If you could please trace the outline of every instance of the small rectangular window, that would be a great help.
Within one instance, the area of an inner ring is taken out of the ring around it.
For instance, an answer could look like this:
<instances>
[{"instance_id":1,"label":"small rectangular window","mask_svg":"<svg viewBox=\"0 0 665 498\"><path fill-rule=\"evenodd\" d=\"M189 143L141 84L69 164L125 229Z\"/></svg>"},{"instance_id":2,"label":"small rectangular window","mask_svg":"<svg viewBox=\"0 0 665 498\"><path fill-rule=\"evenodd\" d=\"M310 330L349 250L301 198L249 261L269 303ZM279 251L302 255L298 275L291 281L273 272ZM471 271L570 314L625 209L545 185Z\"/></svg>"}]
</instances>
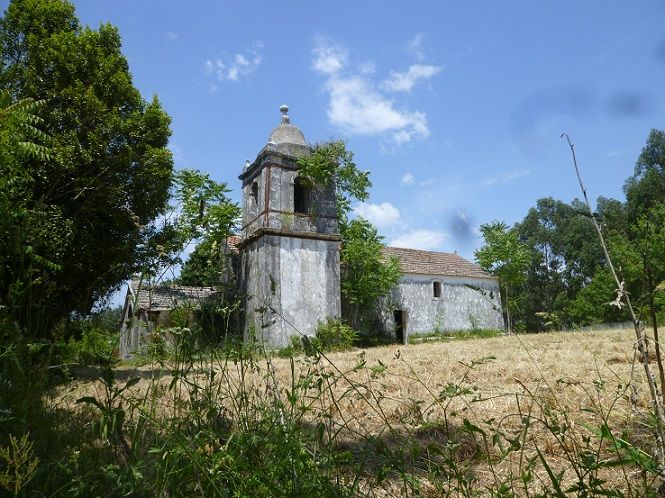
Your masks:
<instances>
[{"instance_id":1,"label":"small rectangular window","mask_svg":"<svg viewBox=\"0 0 665 498\"><path fill-rule=\"evenodd\" d=\"M433 297L436 298L440 298L441 296L441 283L437 281L434 281L433 284Z\"/></svg>"}]
</instances>

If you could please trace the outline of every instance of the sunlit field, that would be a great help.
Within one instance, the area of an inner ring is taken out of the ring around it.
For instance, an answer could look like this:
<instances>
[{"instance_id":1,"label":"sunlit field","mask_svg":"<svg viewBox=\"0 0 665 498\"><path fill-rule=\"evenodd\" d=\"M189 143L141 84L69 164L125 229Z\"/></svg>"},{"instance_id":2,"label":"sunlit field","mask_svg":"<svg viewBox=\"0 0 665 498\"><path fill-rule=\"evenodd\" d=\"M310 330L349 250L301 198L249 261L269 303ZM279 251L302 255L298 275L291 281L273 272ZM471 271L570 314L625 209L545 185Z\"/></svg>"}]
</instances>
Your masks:
<instances>
[{"instance_id":1,"label":"sunlit field","mask_svg":"<svg viewBox=\"0 0 665 498\"><path fill-rule=\"evenodd\" d=\"M286 359L254 353L251 358L226 357L199 359L183 374L183 364L150 364L137 367L121 366L117 373L122 379L138 375L142 378L123 395L129 421L148 415L158 425L177 418L186 420L198 403L218 405L217 417L231 435L253 419L265 416L265 410L275 410L274 424L297 424L308 452L326 454L326 470L341 485L371 496L409 495L442 496L500 495L501 488L520 495L542 490L561 490L568 493L580 486L595 490L612 490L636 497L648 491L654 477L636 462L651 445L647 427L648 394L640 365L634 361L633 333L630 329L587 332L559 332L383 347ZM55 403L72 407L81 396L105 397L103 383L76 381L62 390ZM203 443L206 452L226 452L224 437Z\"/></svg>"}]
</instances>

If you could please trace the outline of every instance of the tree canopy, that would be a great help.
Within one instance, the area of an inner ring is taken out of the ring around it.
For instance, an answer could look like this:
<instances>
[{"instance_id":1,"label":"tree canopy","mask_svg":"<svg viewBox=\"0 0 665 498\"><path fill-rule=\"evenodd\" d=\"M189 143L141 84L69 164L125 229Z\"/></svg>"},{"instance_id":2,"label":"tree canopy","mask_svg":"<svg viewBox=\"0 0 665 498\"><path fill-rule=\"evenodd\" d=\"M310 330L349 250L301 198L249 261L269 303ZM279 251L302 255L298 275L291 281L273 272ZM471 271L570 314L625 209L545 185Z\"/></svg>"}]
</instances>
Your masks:
<instances>
[{"instance_id":1,"label":"tree canopy","mask_svg":"<svg viewBox=\"0 0 665 498\"><path fill-rule=\"evenodd\" d=\"M569 203L549 198L539 199L523 220L510 229L506 226L485 225L482 230L486 245L475 255L480 265L500 276L502 288L511 286L513 296L504 300L516 325L527 330L542 330L547 323L562 327L629 320L627 309L609 305L616 296L616 285L608 270L602 249L586 206L576 199ZM605 235L613 261L628 292L640 311L642 318L652 323L661 322L665 316L663 293L659 288L665 277L665 261L663 231L665 224L665 132L652 130L630 176L624 186L626 201L598 197L594 215ZM497 246L497 234L507 237L513 232L528 253L528 263L517 279L515 275L500 275L501 267L496 265L502 260L492 248Z\"/></svg>"},{"instance_id":2,"label":"tree canopy","mask_svg":"<svg viewBox=\"0 0 665 498\"><path fill-rule=\"evenodd\" d=\"M56 321L75 312L87 312L92 305L154 257L158 230L154 221L167 207L173 164L171 154L167 148L170 120L156 97L146 103L133 85L127 62L121 51L121 40L116 28L106 23L95 30L80 25L71 3L65 1L13 0L0 21L0 89L11 102L43 102L35 112L40 118L31 125L49 136L49 154L23 155L12 163L11 181L3 183L3 196L21 196L23 203L8 210L8 218L17 221L10 226L3 224L3 236L16 242L0 246L3 269L0 291L0 303L14 310L14 317L23 326L33 324L40 311L43 319L39 326L43 330ZM25 260L25 250L52 263L36 267Z\"/></svg>"},{"instance_id":3,"label":"tree canopy","mask_svg":"<svg viewBox=\"0 0 665 498\"><path fill-rule=\"evenodd\" d=\"M342 225L341 230L342 238L341 259L342 269L341 288L350 316L348 317L354 327L363 328L365 322L375 311L380 299L388 294L398 281L401 275L398 261L394 258L384 259L382 255L383 239L378 233L377 229L368 221L362 218L356 218Z\"/></svg>"},{"instance_id":4,"label":"tree canopy","mask_svg":"<svg viewBox=\"0 0 665 498\"><path fill-rule=\"evenodd\" d=\"M218 286L228 277L232 270L227 241L240 215L240 208L225 195L229 192L226 184L213 181L208 175L192 170L181 170L176 175L176 184L177 216L174 222L180 245L178 249L195 240L197 245L184 264L178 280L182 285L203 286Z\"/></svg>"},{"instance_id":5,"label":"tree canopy","mask_svg":"<svg viewBox=\"0 0 665 498\"><path fill-rule=\"evenodd\" d=\"M652 207L665 202L665 131L653 129L648 136L647 141L635 165L633 174L625 181L624 190L626 197L626 207L629 214L633 218L647 211Z\"/></svg>"},{"instance_id":6,"label":"tree canopy","mask_svg":"<svg viewBox=\"0 0 665 498\"><path fill-rule=\"evenodd\" d=\"M481 225L480 230L484 238L484 245L475 252L476 261L483 269L494 274L499 278L501 294L506 321L509 331L513 328L512 316L520 308L514 292L516 287L523 283L525 276L525 271L529 265L531 256L528 247L519 239L516 231L511 229L504 223L495 221L489 224Z\"/></svg>"},{"instance_id":7,"label":"tree canopy","mask_svg":"<svg viewBox=\"0 0 665 498\"><path fill-rule=\"evenodd\" d=\"M344 225L348 220L348 215L351 209L352 200L365 201L369 196L369 189L372 185L369 179L369 171L360 171L353 160L353 153L346 149L346 144L342 141L338 140L327 143L317 145L311 155L302 157L298 160L299 170L299 177L306 179L312 184L326 184L334 181L339 224Z\"/></svg>"}]
</instances>

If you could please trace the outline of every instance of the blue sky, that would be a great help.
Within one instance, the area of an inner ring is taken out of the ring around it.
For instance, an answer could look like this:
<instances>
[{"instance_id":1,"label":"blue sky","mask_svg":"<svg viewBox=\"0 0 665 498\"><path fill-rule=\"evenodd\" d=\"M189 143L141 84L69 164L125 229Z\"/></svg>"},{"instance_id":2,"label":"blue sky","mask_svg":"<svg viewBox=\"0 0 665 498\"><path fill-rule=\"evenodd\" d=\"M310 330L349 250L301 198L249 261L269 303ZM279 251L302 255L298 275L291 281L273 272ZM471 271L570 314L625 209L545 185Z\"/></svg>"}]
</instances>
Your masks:
<instances>
[{"instance_id":1,"label":"blue sky","mask_svg":"<svg viewBox=\"0 0 665 498\"><path fill-rule=\"evenodd\" d=\"M521 220L540 197L551 196L568 202L579 195L569 152L560 135L563 130L572 136L590 195L623 199L622 188L651 128L665 128L665 1L452 2L448 1L301 1L263 2L132 0L75 0L80 21L94 27L106 21L118 26L135 84L147 99L156 93L173 120L171 145L177 168L196 168L231 186L233 199L240 200L238 175L246 159L253 160L279 119L279 105L289 104L291 121L300 126L309 142L345 138L361 169L370 169L373 186L370 200L356 211L373 221L391 245L457 252L470 258L481 241L476 227L496 219L511 224Z\"/></svg>"}]
</instances>

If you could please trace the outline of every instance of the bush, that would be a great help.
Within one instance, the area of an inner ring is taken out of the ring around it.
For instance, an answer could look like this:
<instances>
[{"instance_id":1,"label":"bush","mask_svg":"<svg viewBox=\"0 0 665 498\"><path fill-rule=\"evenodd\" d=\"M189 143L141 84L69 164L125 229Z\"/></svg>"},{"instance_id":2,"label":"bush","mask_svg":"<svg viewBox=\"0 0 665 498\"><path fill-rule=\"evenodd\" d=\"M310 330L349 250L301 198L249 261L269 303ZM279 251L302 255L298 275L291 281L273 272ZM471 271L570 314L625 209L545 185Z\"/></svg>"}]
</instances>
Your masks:
<instances>
[{"instance_id":1,"label":"bush","mask_svg":"<svg viewBox=\"0 0 665 498\"><path fill-rule=\"evenodd\" d=\"M289 345L285 347L279 349L276 353L278 357L287 358L292 357L296 355L301 354L304 350L302 342L302 339L300 335L294 335L296 336L291 336Z\"/></svg>"},{"instance_id":2,"label":"bush","mask_svg":"<svg viewBox=\"0 0 665 498\"><path fill-rule=\"evenodd\" d=\"M78 363L82 365L97 366L102 366L107 365L111 362L115 356L115 349L118 343L118 339L117 334L112 334L105 330L96 327L84 330L80 339L70 338L64 348L64 361Z\"/></svg>"},{"instance_id":3,"label":"bush","mask_svg":"<svg viewBox=\"0 0 665 498\"><path fill-rule=\"evenodd\" d=\"M352 348L359 343L359 334L348 325L337 319L328 318L325 322L319 322L313 338L303 336L299 334L290 337L290 345L279 349L275 354L279 357L287 358L304 353L310 356L316 356L318 352L339 351L344 351Z\"/></svg>"},{"instance_id":4,"label":"bush","mask_svg":"<svg viewBox=\"0 0 665 498\"><path fill-rule=\"evenodd\" d=\"M318 324L316 330L316 337L314 343L316 347L323 351L342 351L350 349L357 343L359 338L358 333L349 326L338 319L328 318L326 322Z\"/></svg>"}]
</instances>

